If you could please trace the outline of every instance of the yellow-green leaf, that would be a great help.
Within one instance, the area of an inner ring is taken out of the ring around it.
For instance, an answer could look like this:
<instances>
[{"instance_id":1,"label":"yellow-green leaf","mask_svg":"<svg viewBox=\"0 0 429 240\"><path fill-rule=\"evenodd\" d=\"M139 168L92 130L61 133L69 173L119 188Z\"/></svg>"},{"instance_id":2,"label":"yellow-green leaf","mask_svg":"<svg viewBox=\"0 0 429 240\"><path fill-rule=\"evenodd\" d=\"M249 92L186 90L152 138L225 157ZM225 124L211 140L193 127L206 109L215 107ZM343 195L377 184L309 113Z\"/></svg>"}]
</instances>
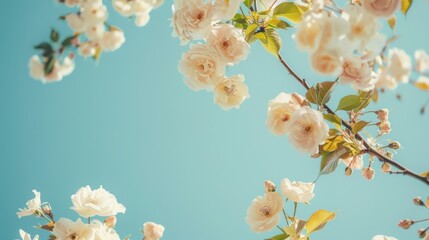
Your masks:
<instances>
[{"instance_id":1,"label":"yellow-green leaf","mask_svg":"<svg viewBox=\"0 0 429 240\"><path fill-rule=\"evenodd\" d=\"M396 16L392 16L392 17L388 19L388 23L391 29L393 30L395 29L396 21Z\"/></svg>"},{"instance_id":2,"label":"yellow-green leaf","mask_svg":"<svg viewBox=\"0 0 429 240\"><path fill-rule=\"evenodd\" d=\"M327 152L332 152L336 150L344 141L344 139L342 135L336 135L336 136L328 138L323 146L323 150Z\"/></svg>"},{"instance_id":3,"label":"yellow-green leaf","mask_svg":"<svg viewBox=\"0 0 429 240\"><path fill-rule=\"evenodd\" d=\"M331 173L335 171L337 167L340 160L339 159L342 155L346 153L348 151L343 147L340 148L333 152L325 152L322 154L322 158L321 160L319 176L322 175Z\"/></svg>"},{"instance_id":4,"label":"yellow-green leaf","mask_svg":"<svg viewBox=\"0 0 429 240\"><path fill-rule=\"evenodd\" d=\"M324 119L334 124L335 127L340 130L341 128L342 130L341 125L342 123L341 118L334 114L327 113L329 114L324 114Z\"/></svg>"},{"instance_id":5,"label":"yellow-green leaf","mask_svg":"<svg viewBox=\"0 0 429 240\"><path fill-rule=\"evenodd\" d=\"M353 134L356 134L357 133L369 124L369 122L363 121L359 121L355 123L352 126L352 130Z\"/></svg>"},{"instance_id":6,"label":"yellow-green leaf","mask_svg":"<svg viewBox=\"0 0 429 240\"><path fill-rule=\"evenodd\" d=\"M428 81L424 81L419 79L419 80L414 83L415 86L420 89L425 91L429 91L429 83Z\"/></svg>"},{"instance_id":7,"label":"yellow-green leaf","mask_svg":"<svg viewBox=\"0 0 429 240\"><path fill-rule=\"evenodd\" d=\"M413 0L402 0L401 6L401 10L404 15L406 15L408 12L412 4Z\"/></svg>"},{"instance_id":8,"label":"yellow-green leaf","mask_svg":"<svg viewBox=\"0 0 429 240\"><path fill-rule=\"evenodd\" d=\"M294 23L298 23L301 21L302 15L309 9L307 8L299 5L293 2L283 2L276 7L273 12L273 15L283 17L293 22Z\"/></svg>"},{"instance_id":9,"label":"yellow-green leaf","mask_svg":"<svg viewBox=\"0 0 429 240\"><path fill-rule=\"evenodd\" d=\"M281 39L278 34L274 29L268 29L262 33L266 36L266 40L265 42L261 40L262 46L270 53L277 57L282 45Z\"/></svg>"},{"instance_id":10,"label":"yellow-green leaf","mask_svg":"<svg viewBox=\"0 0 429 240\"><path fill-rule=\"evenodd\" d=\"M334 81L327 81L319 83L309 89L306 94L306 97L308 101L315 104L322 105L326 104L330 99L331 98L331 94L336 86L336 82Z\"/></svg>"},{"instance_id":11,"label":"yellow-green leaf","mask_svg":"<svg viewBox=\"0 0 429 240\"><path fill-rule=\"evenodd\" d=\"M319 230L324 227L326 223L334 219L335 218L335 214L336 213L325 210L319 210L317 211L311 215L307 222L305 227L306 229L306 234L308 235L315 231Z\"/></svg>"},{"instance_id":12,"label":"yellow-green leaf","mask_svg":"<svg viewBox=\"0 0 429 240\"><path fill-rule=\"evenodd\" d=\"M254 23L249 26L248 27L245 31L245 39L248 43L252 37L257 29L258 29L259 25Z\"/></svg>"},{"instance_id":13,"label":"yellow-green leaf","mask_svg":"<svg viewBox=\"0 0 429 240\"><path fill-rule=\"evenodd\" d=\"M280 234L267 239L264 240L284 240L288 238L289 236L289 235L282 233L284 234Z\"/></svg>"},{"instance_id":14,"label":"yellow-green leaf","mask_svg":"<svg viewBox=\"0 0 429 240\"><path fill-rule=\"evenodd\" d=\"M362 102L361 101L361 97L356 95L348 95L344 97L340 100L340 101L336 111L340 110L349 111L353 110L360 107Z\"/></svg>"}]
</instances>

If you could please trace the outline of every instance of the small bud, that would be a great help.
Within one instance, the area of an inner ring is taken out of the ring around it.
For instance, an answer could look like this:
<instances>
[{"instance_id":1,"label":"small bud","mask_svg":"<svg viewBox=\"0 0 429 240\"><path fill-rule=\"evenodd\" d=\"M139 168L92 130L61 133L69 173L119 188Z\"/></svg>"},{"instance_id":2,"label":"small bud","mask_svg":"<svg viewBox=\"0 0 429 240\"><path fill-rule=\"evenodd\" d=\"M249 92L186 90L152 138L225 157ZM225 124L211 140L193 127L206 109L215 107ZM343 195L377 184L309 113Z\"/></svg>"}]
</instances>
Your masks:
<instances>
[{"instance_id":1,"label":"small bud","mask_svg":"<svg viewBox=\"0 0 429 240\"><path fill-rule=\"evenodd\" d=\"M418 230L419 238L425 238L427 233L427 229L420 229Z\"/></svg>"},{"instance_id":2,"label":"small bud","mask_svg":"<svg viewBox=\"0 0 429 240\"><path fill-rule=\"evenodd\" d=\"M386 134L390 133L391 129L390 122L386 121L383 121L378 123L379 129L381 134Z\"/></svg>"},{"instance_id":3,"label":"small bud","mask_svg":"<svg viewBox=\"0 0 429 240\"><path fill-rule=\"evenodd\" d=\"M388 119L388 109L381 109L377 111L376 110L377 118L381 121L387 121Z\"/></svg>"},{"instance_id":4,"label":"small bud","mask_svg":"<svg viewBox=\"0 0 429 240\"><path fill-rule=\"evenodd\" d=\"M319 158L321 155L320 150L319 152L311 155L311 158Z\"/></svg>"},{"instance_id":5,"label":"small bud","mask_svg":"<svg viewBox=\"0 0 429 240\"><path fill-rule=\"evenodd\" d=\"M70 54L69 52L69 57L70 59L74 59L75 55L72 51Z\"/></svg>"},{"instance_id":6,"label":"small bud","mask_svg":"<svg viewBox=\"0 0 429 240\"><path fill-rule=\"evenodd\" d=\"M395 150L400 148L401 146L399 142L395 141L391 142L388 146L390 148L394 149Z\"/></svg>"},{"instance_id":7,"label":"small bud","mask_svg":"<svg viewBox=\"0 0 429 240\"><path fill-rule=\"evenodd\" d=\"M346 167L345 170L345 175L347 176L351 176L353 172L353 171L350 167Z\"/></svg>"},{"instance_id":8,"label":"small bud","mask_svg":"<svg viewBox=\"0 0 429 240\"><path fill-rule=\"evenodd\" d=\"M407 219L405 220L401 220L398 224L398 226L404 229L409 229L410 226L414 224L414 221Z\"/></svg>"},{"instance_id":9,"label":"small bud","mask_svg":"<svg viewBox=\"0 0 429 240\"><path fill-rule=\"evenodd\" d=\"M111 216L107 217L104 221L104 223L105 223L107 227L114 228L116 224L117 220L116 216Z\"/></svg>"},{"instance_id":10,"label":"small bud","mask_svg":"<svg viewBox=\"0 0 429 240\"><path fill-rule=\"evenodd\" d=\"M276 187L274 183L271 181L267 180L264 182L265 192L275 192Z\"/></svg>"},{"instance_id":11,"label":"small bud","mask_svg":"<svg viewBox=\"0 0 429 240\"><path fill-rule=\"evenodd\" d=\"M420 197L415 197L413 200L414 204L420 206L425 206L425 204Z\"/></svg>"},{"instance_id":12,"label":"small bud","mask_svg":"<svg viewBox=\"0 0 429 240\"><path fill-rule=\"evenodd\" d=\"M50 205L44 205L42 208L43 213L47 215L50 215L52 212L52 207L51 209Z\"/></svg>"},{"instance_id":13,"label":"small bud","mask_svg":"<svg viewBox=\"0 0 429 240\"><path fill-rule=\"evenodd\" d=\"M369 181L373 179L375 174L375 171L371 168L373 167L368 167L362 170L362 175L365 179Z\"/></svg>"},{"instance_id":14,"label":"small bud","mask_svg":"<svg viewBox=\"0 0 429 240\"><path fill-rule=\"evenodd\" d=\"M391 167L390 164L389 164L385 162L382 164L382 168L381 168L384 173L390 172L391 171Z\"/></svg>"}]
</instances>

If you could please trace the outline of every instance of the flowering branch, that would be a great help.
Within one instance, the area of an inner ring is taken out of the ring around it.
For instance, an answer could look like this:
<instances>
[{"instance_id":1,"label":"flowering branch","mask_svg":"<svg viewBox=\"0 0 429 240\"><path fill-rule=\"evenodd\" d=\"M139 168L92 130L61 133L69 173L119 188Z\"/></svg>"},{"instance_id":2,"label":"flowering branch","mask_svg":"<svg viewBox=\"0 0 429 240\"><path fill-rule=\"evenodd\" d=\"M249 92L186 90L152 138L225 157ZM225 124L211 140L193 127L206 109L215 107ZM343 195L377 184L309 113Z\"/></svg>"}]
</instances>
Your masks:
<instances>
[{"instance_id":1,"label":"flowering branch","mask_svg":"<svg viewBox=\"0 0 429 240\"><path fill-rule=\"evenodd\" d=\"M399 169L401 174L409 176L418 180L428 185L429 185L429 179L418 174L408 169L400 164L394 160L388 158L375 149L358 133L356 132L355 137L362 142L366 149L369 154L378 158L381 162L385 162L394 166ZM307 90L311 89L310 88L306 81L297 74L288 64L279 53L278 58L282 65L286 68L290 75L291 75ZM352 130L351 126L348 122L341 118L341 124L348 129ZM331 114L333 114L339 117L330 107L325 104L322 106ZM388 173L397 173L391 171Z\"/></svg>"}]
</instances>

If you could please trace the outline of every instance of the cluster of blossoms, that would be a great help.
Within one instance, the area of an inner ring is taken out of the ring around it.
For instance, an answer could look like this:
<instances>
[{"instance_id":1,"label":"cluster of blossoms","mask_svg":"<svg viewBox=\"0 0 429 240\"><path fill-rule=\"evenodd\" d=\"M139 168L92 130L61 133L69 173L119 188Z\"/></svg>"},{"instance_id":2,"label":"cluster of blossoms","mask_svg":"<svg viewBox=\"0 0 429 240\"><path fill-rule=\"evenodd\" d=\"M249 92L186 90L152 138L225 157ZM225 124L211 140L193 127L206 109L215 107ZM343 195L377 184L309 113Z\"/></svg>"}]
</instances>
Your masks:
<instances>
[{"instance_id":1,"label":"cluster of blossoms","mask_svg":"<svg viewBox=\"0 0 429 240\"><path fill-rule=\"evenodd\" d=\"M42 58L35 54L31 59L29 65L31 77L46 83L56 82L62 80L62 78L72 73L75 65L73 61L74 55L73 50L75 49L82 57L86 58L91 57L98 60L102 52L110 52L119 49L125 41L125 36L123 31L119 28L115 26L107 24L108 14L106 5L104 5L102 0L58 0L70 8L78 8L77 12L60 17L67 22L74 34L60 43L57 51L51 43L46 42L36 46L36 49L43 49ZM125 17L135 16L135 22L137 26L143 26L147 24L149 20L149 14L151 10L160 6L164 0L114 0L112 4L115 10ZM59 36L58 32L54 31L51 34L51 39L54 45L58 45ZM61 55L67 50L71 50L69 54L60 61Z\"/></svg>"},{"instance_id":2,"label":"cluster of blossoms","mask_svg":"<svg viewBox=\"0 0 429 240\"><path fill-rule=\"evenodd\" d=\"M289 134L289 140L296 148L303 152L311 154L317 154L319 151L319 145L323 144L329 135L329 128L325 121L321 112L311 108L307 100L297 93L288 94L282 92L275 98L269 102L267 116L267 123L268 127L274 134L279 135Z\"/></svg>"},{"instance_id":3,"label":"cluster of blossoms","mask_svg":"<svg viewBox=\"0 0 429 240\"><path fill-rule=\"evenodd\" d=\"M363 1L353 3L343 9L337 9L337 12L331 10L337 7L331 4L325 10L323 1L313 1L308 12L304 15L300 24L298 24L294 38L299 48L310 53L310 61L314 70L320 74L338 76L341 83L350 84L356 89L364 91L368 91L374 88L377 81L377 75L373 70L374 62L384 46L386 41L386 37L378 31L380 27L378 23L378 19L391 17L401 7L401 0L361 0Z\"/></svg>"},{"instance_id":4,"label":"cluster of blossoms","mask_svg":"<svg viewBox=\"0 0 429 240\"><path fill-rule=\"evenodd\" d=\"M54 215L51 207L49 204L41 202L40 193L33 189L35 197L27 202L27 207L16 212L19 218L33 215L40 218L44 218L48 223L38 227L51 232L50 239L63 240L74 239L97 240L120 240L119 236L116 232L114 228L117 222L116 217L117 213L125 213L125 208L122 204L118 203L116 197L101 187L93 190L88 186L79 189L71 198L73 205L71 209L78 213L82 217L88 219L88 223L85 223L79 218L75 221L65 218L60 218L58 221L54 220ZM144 240L158 240L163 236L164 226L151 222L146 222L143 226ZM20 235L23 240L31 240L31 235L20 229ZM93 219L95 216L104 217L104 221ZM40 236L36 235L33 240L38 240Z\"/></svg>"},{"instance_id":5,"label":"cluster of blossoms","mask_svg":"<svg viewBox=\"0 0 429 240\"><path fill-rule=\"evenodd\" d=\"M184 81L188 87L195 91L205 90L214 92L214 102L219 105L225 110L233 108L238 108L245 99L249 97L248 88L244 83L244 77L242 74L229 77L225 76L225 68L238 63L247 57L250 47L244 37L242 29L237 28L230 24L223 23L220 21L231 19L237 11L242 1L238 0L217 0L213 2L205 2L202 0L193 0L189 1L179 0L175 0L173 7L173 17L172 21L173 31L173 36L177 36L181 40L181 45L185 45L194 40L204 40L204 43L191 43L188 51L183 54L178 67L184 77Z\"/></svg>"}]
</instances>

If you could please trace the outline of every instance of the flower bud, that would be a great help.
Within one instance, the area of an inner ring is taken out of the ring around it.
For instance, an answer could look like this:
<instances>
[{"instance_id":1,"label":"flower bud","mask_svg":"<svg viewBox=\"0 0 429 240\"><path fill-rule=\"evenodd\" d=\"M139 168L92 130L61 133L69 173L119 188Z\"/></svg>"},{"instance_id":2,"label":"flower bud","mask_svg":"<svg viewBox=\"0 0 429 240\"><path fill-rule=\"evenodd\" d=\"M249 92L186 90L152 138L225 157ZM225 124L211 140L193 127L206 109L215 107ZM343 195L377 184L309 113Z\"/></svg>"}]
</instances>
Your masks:
<instances>
[{"instance_id":1,"label":"flower bud","mask_svg":"<svg viewBox=\"0 0 429 240\"><path fill-rule=\"evenodd\" d=\"M272 181L266 180L264 183L265 190L266 194L268 192L275 192L276 187L274 183Z\"/></svg>"},{"instance_id":2,"label":"flower bud","mask_svg":"<svg viewBox=\"0 0 429 240\"><path fill-rule=\"evenodd\" d=\"M404 229L408 229L410 226L414 224L414 221L407 219L405 220L401 220L398 224L398 226Z\"/></svg>"},{"instance_id":3,"label":"flower bud","mask_svg":"<svg viewBox=\"0 0 429 240\"><path fill-rule=\"evenodd\" d=\"M386 134L390 133L391 129L390 122L386 121L383 121L378 123L379 129L381 134Z\"/></svg>"},{"instance_id":4,"label":"flower bud","mask_svg":"<svg viewBox=\"0 0 429 240\"><path fill-rule=\"evenodd\" d=\"M117 220L116 216L110 216L106 218L105 217L104 223L105 223L107 227L114 228L117 222Z\"/></svg>"},{"instance_id":5,"label":"flower bud","mask_svg":"<svg viewBox=\"0 0 429 240\"><path fill-rule=\"evenodd\" d=\"M391 171L391 167L390 164L389 164L385 162L382 164L382 170L385 174L386 173Z\"/></svg>"},{"instance_id":6,"label":"flower bud","mask_svg":"<svg viewBox=\"0 0 429 240\"><path fill-rule=\"evenodd\" d=\"M350 167L346 167L345 170L345 175L347 176L351 176L353 171Z\"/></svg>"},{"instance_id":7,"label":"flower bud","mask_svg":"<svg viewBox=\"0 0 429 240\"><path fill-rule=\"evenodd\" d=\"M420 229L418 230L419 238L425 238L427 233L427 229Z\"/></svg>"},{"instance_id":8,"label":"flower bud","mask_svg":"<svg viewBox=\"0 0 429 240\"><path fill-rule=\"evenodd\" d=\"M425 204L420 197L415 197L413 200L414 204L420 206L425 206Z\"/></svg>"},{"instance_id":9,"label":"flower bud","mask_svg":"<svg viewBox=\"0 0 429 240\"><path fill-rule=\"evenodd\" d=\"M399 142L395 141L391 142L388 146L390 148L394 149L395 150L400 148L401 146Z\"/></svg>"},{"instance_id":10,"label":"flower bud","mask_svg":"<svg viewBox=\"0 0 429 240\"><path fill-rule=\"evenodd\" d=\"M381 121L387 121L388 119L388 109L381 109L377 111L376 110L377 118Z\"/></svg>"},{"instance_id":11,"label":"flower bud","mask_svg":"<svg viewBox=\"0 0 429 240\"><path fill-rule=\"evenodd\" d=\"M52 213L52 209L50 205L44 205L42 208L43 213L47 215L50 215Z\"/></svg>"},{"instance_id":12,"label":"flower bud","mask_svg":"<svg viewBox=\"0 0 429 240\"><path fill-rule=\"evenodd\" d=\"M368 167L362 170L362 175L365 179L369 181L373 179L375 174L375 171L371 168L373 167Z\"/></svg>"},{"instance_id":13,"label":"flower bud","mask_svg":"<svg viewBox=\"0 0 429 240\"><path fill-rule=\"evenodd\" d=\"M387 158L392 159L393 156L391 152L386 152L385 155Z\"/></svg>"}]
</instances>

